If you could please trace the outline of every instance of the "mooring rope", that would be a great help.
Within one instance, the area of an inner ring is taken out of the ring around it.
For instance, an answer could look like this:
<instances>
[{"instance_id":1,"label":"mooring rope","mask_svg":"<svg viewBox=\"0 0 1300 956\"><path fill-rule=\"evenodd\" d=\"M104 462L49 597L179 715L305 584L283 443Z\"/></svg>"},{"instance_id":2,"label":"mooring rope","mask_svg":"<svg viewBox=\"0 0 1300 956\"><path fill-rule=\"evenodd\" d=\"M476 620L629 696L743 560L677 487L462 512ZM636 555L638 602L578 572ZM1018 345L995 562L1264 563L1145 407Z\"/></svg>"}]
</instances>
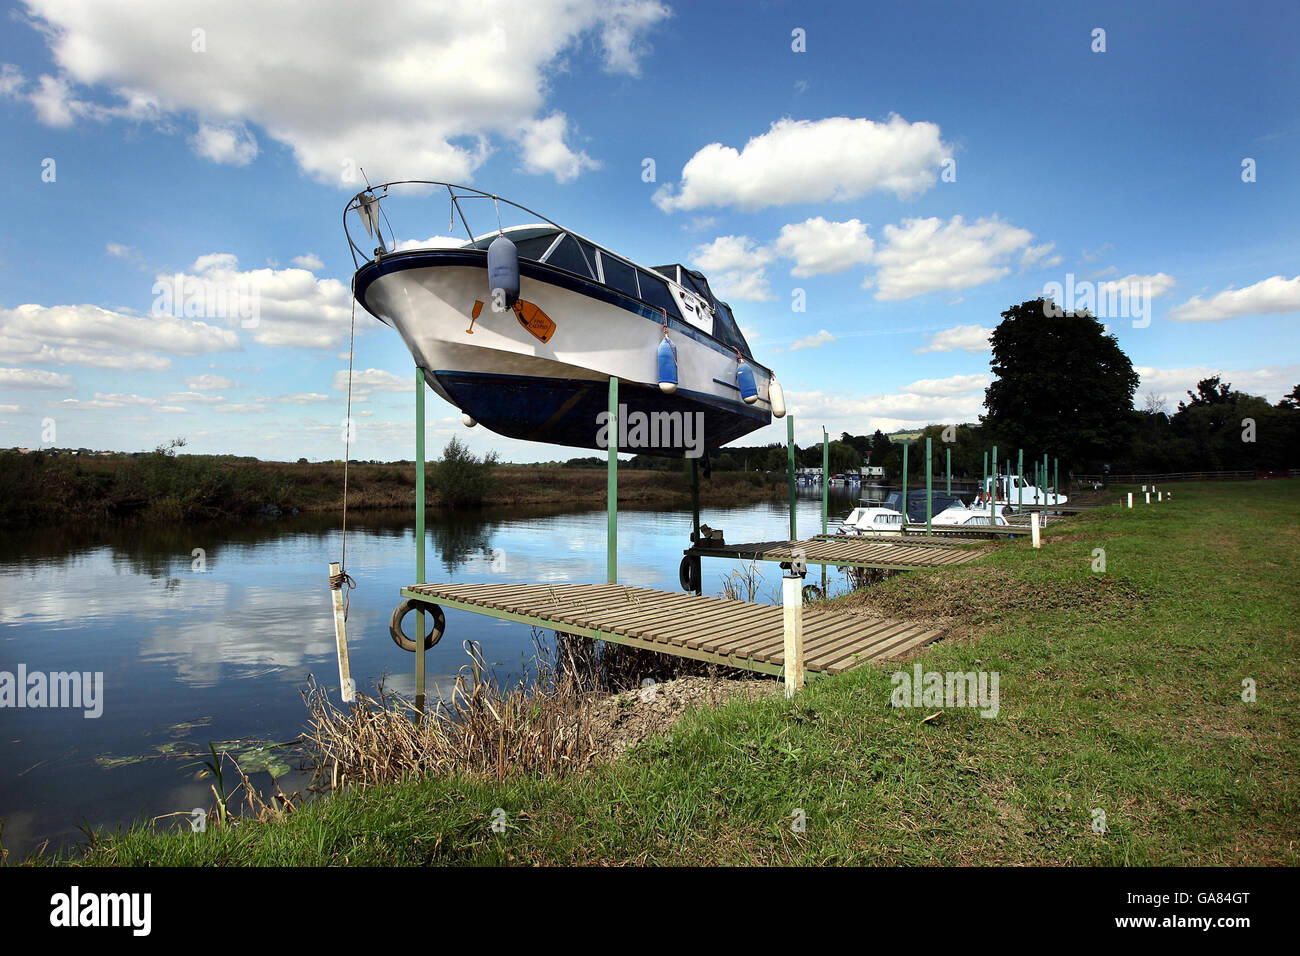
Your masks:
<instances>
[{"instance_id":1,"label":"mooring rope","mask_svg":"<svg viewBox=\"0 0 1300 956\"><path fill-rule=\"evenodd\" d=\"M342 543L341 576L347 579L346 568L346 541L349 463L350 455L350 439L352 427L351 412L351 402L355 332L355 311L356 299L354 294L352 298L347 398L347 409L345 421L345 445L344 478L342 513ZM330 587L337 588L332 578ZM349 587L355 587L354 580Z\"/></svg>"}]
</instances>

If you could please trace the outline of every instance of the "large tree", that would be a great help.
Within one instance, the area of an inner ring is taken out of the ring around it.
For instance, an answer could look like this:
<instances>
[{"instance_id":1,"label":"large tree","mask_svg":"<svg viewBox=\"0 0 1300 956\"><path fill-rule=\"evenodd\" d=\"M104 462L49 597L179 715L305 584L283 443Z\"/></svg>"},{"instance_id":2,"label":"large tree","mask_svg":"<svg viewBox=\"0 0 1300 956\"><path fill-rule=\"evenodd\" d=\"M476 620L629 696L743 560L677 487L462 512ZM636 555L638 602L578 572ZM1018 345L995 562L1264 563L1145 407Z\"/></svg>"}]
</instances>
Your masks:
<instances>
[{"instance_id":1,"label":"large tree","mask_svg":"<svg viewBox=\"0 0 1300 956\"><path fill-rule=\"evenodd\" d=\"M1117 456L1127 448L1134 432L1133 396L1140 378L1127 357L1097 319L1086 312L1061 314L1055 304L1039 299L1021 303L1002 313L1002 321L991 335L993 381L986 390L987 413L982 419L992 438L1007 448L1022 448L1035 454L1048 453L1072 467Z\"/></svg>"}]
</instances>

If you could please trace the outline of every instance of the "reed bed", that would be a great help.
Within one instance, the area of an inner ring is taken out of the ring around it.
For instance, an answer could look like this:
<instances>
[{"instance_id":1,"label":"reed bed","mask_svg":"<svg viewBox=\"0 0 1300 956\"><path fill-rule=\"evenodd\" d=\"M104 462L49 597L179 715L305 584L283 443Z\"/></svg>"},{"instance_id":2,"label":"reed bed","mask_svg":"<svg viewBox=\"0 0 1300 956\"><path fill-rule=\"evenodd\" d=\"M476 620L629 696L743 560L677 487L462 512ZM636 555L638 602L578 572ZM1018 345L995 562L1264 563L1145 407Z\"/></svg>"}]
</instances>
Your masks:
<instances>
[{"instance_id":1,"label":"reed bed","mask_svg":"<svg viewBox=\"0 0 1300 956\"><path fill-rule=\"evenodd\" d=\"M609 750L597 737L607 729L594 715L594 703L611 693L641 685L646 680L661 681L687 675L732 676L729 669L565 634L548 643L535 631L535 678L503 689L487 666L477 643L463 643L470 662L462 668L450 693L427 704L422 716L408 699L385 690L381 681L376 697L359 694L348 710L336 707L323 687L313 681L304 694L310 717L303 737L304 749L315 771L317 785L333 789L373 786L416 775L462 775L497 780L523 776L561 776L585 769Z\"/></svg>"}]
</instances>

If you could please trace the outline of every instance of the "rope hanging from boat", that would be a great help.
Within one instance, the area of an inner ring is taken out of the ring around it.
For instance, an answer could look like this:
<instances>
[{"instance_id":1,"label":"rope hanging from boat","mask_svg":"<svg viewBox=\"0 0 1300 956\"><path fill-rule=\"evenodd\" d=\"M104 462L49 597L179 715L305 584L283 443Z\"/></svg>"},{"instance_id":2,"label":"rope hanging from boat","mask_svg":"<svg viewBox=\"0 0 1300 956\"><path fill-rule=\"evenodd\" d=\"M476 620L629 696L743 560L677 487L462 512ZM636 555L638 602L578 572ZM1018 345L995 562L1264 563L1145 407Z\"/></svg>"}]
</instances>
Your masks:
<instances>
[{"instance_id":1,"label":"rope hanging from boat","mask_svg":"<svg viewBox=\"0 0 1300 956\"><path fill-rule=\"evenodd\" d=\"M344 618L346 621L350 603L350 591L356 587L356 581L347 573L346 565L347 508L348 498L350 447L350 440L352 428L351 405L355 334L355 314L356 298L353 294L351 308L347 404L345 423L345 448L342 516L342 555L339 574L331 576L330 587L335 590L346 585L344 593Z\"/></svg>"}]
</instances>

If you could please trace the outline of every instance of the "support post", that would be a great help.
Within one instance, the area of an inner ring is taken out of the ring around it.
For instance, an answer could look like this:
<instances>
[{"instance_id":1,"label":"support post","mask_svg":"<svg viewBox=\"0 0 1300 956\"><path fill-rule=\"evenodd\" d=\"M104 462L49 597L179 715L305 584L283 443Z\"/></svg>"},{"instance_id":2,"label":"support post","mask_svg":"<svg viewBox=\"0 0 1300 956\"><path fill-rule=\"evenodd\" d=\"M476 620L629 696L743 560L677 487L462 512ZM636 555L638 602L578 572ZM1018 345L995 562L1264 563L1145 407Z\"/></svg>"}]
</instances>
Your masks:
<instances>
[{"instance_id":1,"label":"support post","mask_svg":"<svg viewBox=\"0 0 1300 956\"><path fill-rule=\"evenodd\" d=\"M992 481L990 487L990 524L993 525L993 519L996 513L997 487L998 476L997 475L997 446L994 444L990 460L993 468Z\"/></svg>"},{"instance_id":2,"label":"support post","mask_svg":"<svg viewBox=\"0 0 1300 956\"><path fill-rule=\"evenodd\" d=\"M1056 497L1055 503L1059 503L1060 498L1059 483L1059 458L1053 457L1053 492Z\"/></svg>"},{"instance_id":3,"label":"support post","mask_svg":"<svg viewBox=\"0 0 1300 956\"><path fill-rule=\"evenodd\" d=\"M790 521L790 541L798 540L797 530L796 507L795 460L794 427L794 418L793 414L787 414L788 454L789 515Z\"/></svg>"},{"instance_id":4,"label":"support post","mask_svg":"<svg viewBox=\"0 0 1300 956\"><path fill-rule=\"evenodd\" d=\"M909 517L907 508L908 504L908 488L909 454L910 443L903 444L902 471L902 480L901 503L900 510L903 515L903 531L906 535L906 527L909 521Z\"/></svg>"},{"instance_id":5,"label":"support post","mask_svg":"<svg viewBox=\"0 0 1300 956\"><path fill-rule=\"evenodd\" d=\"M784 576L782 580L784 647L783 667L785 682L785 695L788 699L804 686L802 615L802 579L799 575L791 573Z\"/></svg>"},{"instance_id":6,"label":"support post","mask_svg":"<svg viewBox=\"0 0 1300 956\"><path fill-rule=\"evenodd\" d=\"M355 695L355 685L350 673L344 606L343 585L335 587L333 582L340 574L341 563L333 562L329 566L333 611L335 627L341 698L345 703L354 701Z\"/></svg>"},{"instance_id":7,"label":"support post","mask_svg":"<svg viewBox=\"0 0 1300 956\"><path fill-rule=\"evenodd\" d=\"M692 541L693 545L698 545L700 528L700 481L698 463L698 459L691 458L691 483L693 526L693 532Z\"/></svg>"},{"instance_id":8,"label":"support post","mask_svg":"<svg viewBox=\"0 0 1300 956\"><path fill-rule=\"evenodd\" d=\"M415 527L416 551L416 584L426 584L425 545L425 484L426 462L425 439L425 379L424 370L416 366L416 473L415 477L416 519ZM425 629L425 612L417 607L415 618L416 665L415 672L415 708L418 716L423 717L425 698L426 662L424 641Z\"/></svg>"},{"instance_id":9,"label":"support post","mask_svg":"<svg viewBox=\"0 0 1300 956\"><path fill-rule=\"evenodd\" d=\"M1031 519L1030 523L1031 529L1032 546L1035 550L1041 547L1040 529L1039 520L1039 513L1036 511L1031 513Z\"/></svg>"},{"instance_id":10,"label":"support post","mask_svg":"<svg viewBox=\"0 0 1300 956\"><path fill-rule=\"evenodd\" d=\"M1042 462L1042 478L1043 498L1042 504L1045 506L1049 503L1047 498L1048 478L1048 455L1044 452Z\"/></svg>"},{"instance_id":11,"label":"support post","mask_svg":"<svg viewBox=\"0 0 1300 956\"><path fill-rule=\"evenodd\" d=\"M828 435L825 428L823 428L823 458L822 481L822 500L821 531L823 535L827 534L828 502L828 490L829 486L828 469L829 454L828 449L829 444Z\"/></svg>"},{"instance_id":12,"label":"support post","mask_svg":"<svg viewBox=\"0 0 1300 956\"><path fill-rule=\"evenodd\" d=\"M1127 506L1130 510L1133 506L1133 493L1129 492L1127 495Z\"/></svg>"},{"instance_id":13,"label":"support post","mask_svg":"<svg viewBox=\"0 0 1300 956\"><path fill-rule=\"evenodd\" d=\"M946 492L950 497L952 491L951 487L952 475L951 448L947 448L946 451L946 473L947 479Z\"/></svg>"},{"instance_id":14,"label":"support post","mask_svg":"<svg viewBox=\"0 0 1300 956\"><path fill-rule=\"evenodd\" d=\"M927 435L926 440L926 534L930 535L932 531L932 437Z\"/></svg>"},{"instance_id":15,"label":"support post","mask_svg":"<svg viewBox=\"0 0 1300 956\"><path fill-rule=\"evenodd\" d=\"M619 444L618 397L618 378L612 375L609 382L607 434L608 457L607 470L607 583L615 584L617 580L617 477Z\"/></svg>"},{"instance_id":16,"label":"support post","mask_svg":"<svg viewBox=\"0 0 1300 956\"><path fill-rule=\"evenodd\" d=\"M1022 448L1018 452L1017 467L1018 489L1018 504L1017 511L1018 515L1023 513L1023 461L1024 453Z\"/></svg>"}]
</instances>

